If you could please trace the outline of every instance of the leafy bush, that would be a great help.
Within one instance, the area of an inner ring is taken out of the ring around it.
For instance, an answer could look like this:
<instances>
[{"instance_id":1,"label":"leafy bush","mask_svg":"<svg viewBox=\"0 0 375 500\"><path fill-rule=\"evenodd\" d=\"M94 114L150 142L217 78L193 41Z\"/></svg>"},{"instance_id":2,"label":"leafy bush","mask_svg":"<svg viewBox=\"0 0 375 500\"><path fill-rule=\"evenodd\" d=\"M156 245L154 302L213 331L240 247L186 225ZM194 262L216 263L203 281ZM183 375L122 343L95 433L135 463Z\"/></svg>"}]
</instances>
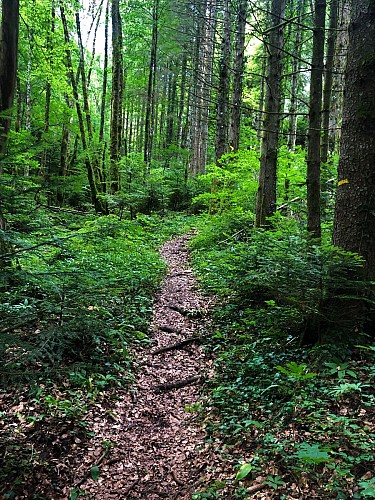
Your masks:
<instances>
[{"instance_id":1,"label":"leafy bush","mask_svg":"<svg viewBox=\"0 0 375 500\"><path fill-rule=\"evenodd\" d=\"M373 307L370 285L361 280L362 261L358 256L338 250L325 243L321 247L308 242L298 223L278 216L273 221L273 231L257 230L234 216L234 211L202 221L200 233L193 242L193 260L203 288L216 296L220 305L214 312L215 325L206 347L214 356L215 377L210 379L207 387L209 406L200 411L209 440L219 447L226 464L240 464L226 468L219 486L215 481L203 491L196 492L194 498L247 498L251 478L264 477L264 485L277 490L274 494L281 499L314 494L323 498L360 498L371 495L375 456L373 448L375 433L371 409L374 402L373 385L373 348L355 349L352 342L361 339L361 326L352 310L362 306L363 297L367 295L369 307ZM302 345L307 327L314 320L320 327L322 344L308 349ZM220 227L220 238L216 233Z\"/></svg>"}]
</instances>

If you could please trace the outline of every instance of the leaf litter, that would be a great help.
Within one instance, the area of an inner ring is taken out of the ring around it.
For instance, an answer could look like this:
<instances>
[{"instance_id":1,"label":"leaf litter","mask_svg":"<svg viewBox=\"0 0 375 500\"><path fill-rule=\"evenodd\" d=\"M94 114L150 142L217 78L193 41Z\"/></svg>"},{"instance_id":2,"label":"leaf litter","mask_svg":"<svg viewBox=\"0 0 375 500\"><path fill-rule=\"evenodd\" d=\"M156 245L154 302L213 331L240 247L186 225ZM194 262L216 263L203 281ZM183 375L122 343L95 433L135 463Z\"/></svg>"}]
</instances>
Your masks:
<instances>
[{"instance_id":1,"label":"leaf litter","mask_svg":"<svg viewBox=\"0 0 375 500\"><path fill-rule=\"evenodd\" d=\"M189 234L168 241L161 249L161 254L168 266L168 271L161 289L155 300L151 326L152 346L138 353L139 373L131 394L126 394L103 412L103 405L98 405L98 413L92 415L95 438L77 471L76 488L96 499L117 499L122 498L137 499L189 499L199 483L206 463L202 461L200 454L205 447L203 429L194 420L194 412L189 411L200 399L199 383L205 368L205 355L198 342L190 341L184 344L185 339L199 338L203 334L205 317L209 309L210 299L199 294L193 273L190 268L187 245ZM104 442L109 447L99 466L97 458L101 458ZM170 346L174 348L161 352L156 352ZM86 471L83 483L78 479ZM94 474L90 473L93 467L99 467Z\"/></svg>"}]
</instances>

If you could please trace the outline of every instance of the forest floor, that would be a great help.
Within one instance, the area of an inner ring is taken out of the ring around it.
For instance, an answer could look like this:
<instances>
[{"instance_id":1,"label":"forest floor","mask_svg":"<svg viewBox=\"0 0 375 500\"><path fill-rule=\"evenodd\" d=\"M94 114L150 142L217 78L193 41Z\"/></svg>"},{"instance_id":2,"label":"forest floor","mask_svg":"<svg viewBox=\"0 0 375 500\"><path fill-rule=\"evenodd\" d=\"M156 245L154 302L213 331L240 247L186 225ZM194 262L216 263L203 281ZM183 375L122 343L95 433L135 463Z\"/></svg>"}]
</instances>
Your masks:
<instances>
[{"instance_id":1,"label":"forest floor","mask_svg":"<svg viewBox=\"0 0 375 500\"><path fill-rule=\"evenodd\" d=\"M107 408L104 420L97 414L92 415L96 442L108 443L106 449L91 449L77 469L75 487L96 499L138 498L151 500L163 498L172 499L189 499L199 484L206 465L200 455L205 446L203 429L194 421L194 408L199 404L200 394L199 384L206 366L204 353L199 343L205 319L210 306L210 299L199 294L192 271L189 267L187 243L190 236L185 235L167 242L161 249L161 254L168 266L168 271L161 289L155 300L151 329L153 342L150 348L138 353L139 371L135 385L131 392L114 403L115 407ZM84 472L98 466L97 481ZM171 349L160 353L165 346Z\"/></svg>"}]
</instances>

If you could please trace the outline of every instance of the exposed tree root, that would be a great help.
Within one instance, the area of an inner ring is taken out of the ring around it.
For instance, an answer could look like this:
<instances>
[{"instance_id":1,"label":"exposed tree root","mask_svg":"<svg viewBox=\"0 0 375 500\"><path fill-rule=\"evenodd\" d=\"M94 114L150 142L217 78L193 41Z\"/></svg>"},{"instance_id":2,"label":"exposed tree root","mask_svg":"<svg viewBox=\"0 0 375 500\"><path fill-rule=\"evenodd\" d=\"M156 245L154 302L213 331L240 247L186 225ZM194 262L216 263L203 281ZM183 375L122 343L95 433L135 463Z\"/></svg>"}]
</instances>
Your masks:
<instances>
[{"instance_id":1,"label":"exposed tree root","mask_svg":"<svg viewBox=\"0 0 375 500\"><path fill-rule=\"evenodd\" d=\"M166 352L183 348L188 345L189 345L193 343L200 343L201 339L198 337L193 337L186 339L177 343L160 348L150 353L153 355L157 355Z\"/></svg>"},{"instance_id":2,"label":"exposed tree root","mask_svg":"<svg viewBox=\"0 0 375 500\"><path fill-rule=\"evenodd\" d=\"M182 388L189 385L199 382L203 379L202 378L201 376L192 376L192 377L174 382L160 384L154 387L155 392L162 392L169 391L169 390Z\"/></svg>"}]
</instances>

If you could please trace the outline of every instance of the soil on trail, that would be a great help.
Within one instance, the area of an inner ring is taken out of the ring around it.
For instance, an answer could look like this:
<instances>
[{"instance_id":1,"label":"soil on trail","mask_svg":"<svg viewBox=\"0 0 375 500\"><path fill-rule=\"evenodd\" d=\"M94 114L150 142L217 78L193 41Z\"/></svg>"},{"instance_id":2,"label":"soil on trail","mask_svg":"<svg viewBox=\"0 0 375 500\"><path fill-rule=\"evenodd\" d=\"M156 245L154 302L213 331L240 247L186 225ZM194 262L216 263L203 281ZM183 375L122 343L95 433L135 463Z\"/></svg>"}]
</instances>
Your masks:
<instances>
[{"instance_id":1,"label":"soil on trail","mask_svg":"<svg viewBox=\"0 0 375 500\"><path fill-rule=\"evenodd\" d=\"M112 425L98 419L95 430L104 442L110 442L112 447L97 460L100 465L100 475L98 481L88 479L79 487L95 499L139 499L150 500L163 498L172 499L190 499L194 490L199 486L199 479L202 472L202 464L199 459L199 451L204 445L203 431L193 421L194 414L188 410L199 401L199 384L204 362L204 355L195 338L200 336L205 313L209 306L208 299L199 295L189 263L187 247L189 235L184 235L168 242L161 248L161 254L168 266L168 272L159 294L155 299L152 325L153 345L140 356L140 371L136 384L136 391L117 402ZM186 344L165 352L156 352L161 348L174 345L187 339ZM180 387L173 388L174 383Z\"/></svg>"}]
</instances>

